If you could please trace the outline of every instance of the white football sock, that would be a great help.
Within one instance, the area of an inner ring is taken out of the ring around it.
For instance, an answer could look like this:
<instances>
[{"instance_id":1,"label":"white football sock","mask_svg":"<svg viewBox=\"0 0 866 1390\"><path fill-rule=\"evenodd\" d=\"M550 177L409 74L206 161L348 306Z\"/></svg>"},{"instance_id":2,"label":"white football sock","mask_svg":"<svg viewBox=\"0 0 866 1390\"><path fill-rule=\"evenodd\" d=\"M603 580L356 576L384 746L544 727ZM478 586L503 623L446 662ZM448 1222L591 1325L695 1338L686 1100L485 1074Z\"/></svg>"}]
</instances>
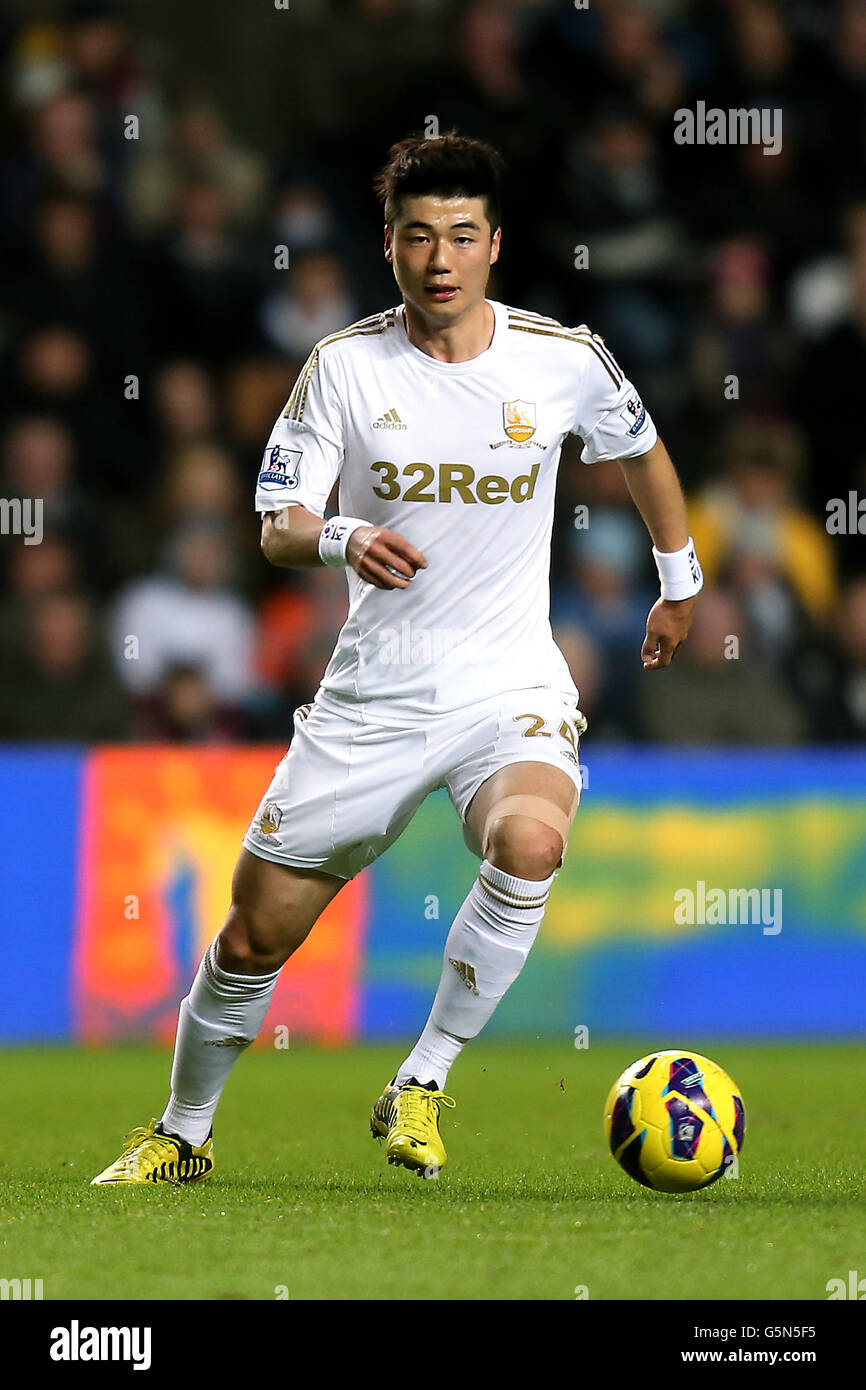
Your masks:
<instances>
[{"instance_id":1,"label":"white football sock","mask_svg":"<svg viewBox=\"0 0 866 1390\"><path fill-rule=\"evenodd\" d=\"M414 1076L422 1085L434 1080L440 1090L444 1087L450 1068L466 1041L480 1033L511 984L518 978L540 926L555 872L543 881L527 880L508 874L484 859L477 878L453 922L446 943L443 970L430 1017L418 1043L398 1070L396 1080L399 1085Z\"/></svg>"},{"instance_id":2,"label":"white football sock","mask_svg":"<svg viewBox=\"0 0 866 1390\"><path fill-rule=\"evenodd\" d=\"M466 1042L466 1038L454 1036L440 1029L430 1017L416 1045L399 1069L396 1079L397 1084L402 1084L413 1077L423 1086L434 1080L438 1089L443 1089L451 1066Z\"/></svg>"},{"instance_id":3,"label":"white football sock","mask_svg":"<svg viewBox=\"0 0 866 1390\"><path fill-rule=\"evenodd\" d=\"M216 961L216 942L212 942L204 955L189 994L181 1003L171 1076L172 1095L162 1117L163 1129L199 1147L208 1136L221 1094L233 1066L239 1056L255 1039L262 1027L280 971L260 976L237 975L223 970Z\"/></svg>"}]
</instances>

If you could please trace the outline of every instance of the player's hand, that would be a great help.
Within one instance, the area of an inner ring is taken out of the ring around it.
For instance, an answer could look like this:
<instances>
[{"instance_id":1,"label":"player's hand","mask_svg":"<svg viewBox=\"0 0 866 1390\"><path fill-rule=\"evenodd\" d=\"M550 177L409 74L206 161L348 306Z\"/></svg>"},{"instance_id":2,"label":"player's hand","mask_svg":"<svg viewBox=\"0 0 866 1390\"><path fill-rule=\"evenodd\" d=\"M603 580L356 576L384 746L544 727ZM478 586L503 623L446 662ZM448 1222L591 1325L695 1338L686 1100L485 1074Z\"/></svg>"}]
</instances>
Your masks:
<instances>
[{"instance_id":1,"label":"player's hand","mask_svg":"<svg viewBox=\"0 0 866 1390\"><path fill-rule=\"evenodd\" d=\"M420 551L399 534L385 527L357 527L349 539L346 550L346 558L362 579L381 589L407 588L418 569L427 568L427 560Z\"/></svg>"},{"instance_id":2,"label":"player's hand","mask_svg":"<svg viewBox=\"0 0 866 1390\"><path fill-rule=\"evenodd\" d=\"M686 639L691 622L696 599L693 597L678 601L659 599L650 611L647 622L646 635L641 651L644 670L653 670L669 666L678 648Z\"/></svg>"}]
</instances>

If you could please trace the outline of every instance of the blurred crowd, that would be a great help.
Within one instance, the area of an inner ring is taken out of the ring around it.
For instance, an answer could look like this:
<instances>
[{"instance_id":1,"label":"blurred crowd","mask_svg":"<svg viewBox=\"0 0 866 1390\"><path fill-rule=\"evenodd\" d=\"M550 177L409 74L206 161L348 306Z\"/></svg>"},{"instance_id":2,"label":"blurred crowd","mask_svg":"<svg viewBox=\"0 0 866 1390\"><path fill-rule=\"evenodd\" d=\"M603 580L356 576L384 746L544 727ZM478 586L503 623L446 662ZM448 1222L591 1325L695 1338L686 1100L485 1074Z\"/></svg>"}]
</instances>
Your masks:
<instances>
[{"instance_id":1,"label":"blurred crowd","mask_svg":"<svg viewBox=\"0 0 866 1390\"><path fill-rule=\"evenodd\" d=\"M399 299L381 252L381 214L369 186L392 141L435 121L493 141L508 160L503 249L490 295L601 332L648 403L687 488L693 532L709 583L673 676L643 673L638 655L647 611L658 591L648 538L615 465L581 466L579 440L564 447L552 574L552 618L596 739L753 743L860 740L866 733L866 573L861 535L828 532L829 500L866 495L866 445L855 407L866 368L866 0L593 0L585 10L563 0L292 0L291 10L200 5L208 52L173 36L173 7L94 0L8 6L0 22L2 61L0 496L44 499L43 541L4 536L0 601L0 740L198 740L287 738L292 706L312 698L346 611L345 576L336 570L276 571L262 561L251 494L264 443L309 350L321 336ZM754 145L676 145L673 113L701 102L720 108L769 107L783 112L783 143L775 156Z\"/></svg>"}]
</instances>

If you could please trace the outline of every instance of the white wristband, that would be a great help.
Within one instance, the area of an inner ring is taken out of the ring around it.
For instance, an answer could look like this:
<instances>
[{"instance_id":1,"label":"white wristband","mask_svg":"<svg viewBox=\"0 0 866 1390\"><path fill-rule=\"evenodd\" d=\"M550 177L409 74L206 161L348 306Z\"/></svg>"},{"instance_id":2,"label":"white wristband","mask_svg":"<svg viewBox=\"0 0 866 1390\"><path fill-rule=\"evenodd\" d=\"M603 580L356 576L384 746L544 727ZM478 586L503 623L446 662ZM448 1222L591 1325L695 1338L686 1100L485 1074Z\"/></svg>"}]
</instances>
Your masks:
<instances>
[{"instance_id":1,"label":"white wristband","mask_svg":"<svg viewBox=\"0 0 866 1390\"><path fill-rule=\"evenodd\" d=\"M697 594L703 586L703 576L694 545L693 538L689 537L687 544L680 550L673 552L659 552L653 545L653 553L661 583L661 597L667 600L678 601L689 598Z\"/></svg>"},{"instance_id":2,"label":"white wristband","mask_svg":"<svg viewBox=\"0 0 866 1390\"><path fill-rule=\"evenodd\" d=\"M345 567L348 563L346 552L348 541L352 533L360 527L372 525L367 521L359 518L336 516L328 520L320 533L318 544L318 553L324 564L336 567Z\"/></svg>"}]
</instances>

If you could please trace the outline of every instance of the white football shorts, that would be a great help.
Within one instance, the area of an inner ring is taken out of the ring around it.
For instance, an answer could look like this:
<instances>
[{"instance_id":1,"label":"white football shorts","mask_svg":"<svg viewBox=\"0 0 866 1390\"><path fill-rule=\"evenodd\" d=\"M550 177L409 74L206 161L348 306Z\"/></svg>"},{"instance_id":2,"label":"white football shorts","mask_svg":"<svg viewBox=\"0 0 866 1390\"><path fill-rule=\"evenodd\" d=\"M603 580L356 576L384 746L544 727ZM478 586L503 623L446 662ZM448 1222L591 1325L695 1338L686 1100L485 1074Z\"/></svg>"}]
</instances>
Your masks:
<instances>
[{"instance_id":1,"label":"white football shorts","mask_svg":"<svg viewBox=\"0 0 866 1390\"><path fill-rule=\"evenodd\" d=\"M574 696L546 687L509 692L454 710L424 716L395 702L353 703L320 688L314 701L293 711L294 735L242 843L250 852L264 859L296 868L320 870L349 880L378 858L402 833L425 798L437 788L445 787L462 822L465 844L480 859L481 845L463 819L475 792L492 773L515 762L537 761L563 767L580 794L579 735L582 719Z\"/></svg>"}]
</instances>

